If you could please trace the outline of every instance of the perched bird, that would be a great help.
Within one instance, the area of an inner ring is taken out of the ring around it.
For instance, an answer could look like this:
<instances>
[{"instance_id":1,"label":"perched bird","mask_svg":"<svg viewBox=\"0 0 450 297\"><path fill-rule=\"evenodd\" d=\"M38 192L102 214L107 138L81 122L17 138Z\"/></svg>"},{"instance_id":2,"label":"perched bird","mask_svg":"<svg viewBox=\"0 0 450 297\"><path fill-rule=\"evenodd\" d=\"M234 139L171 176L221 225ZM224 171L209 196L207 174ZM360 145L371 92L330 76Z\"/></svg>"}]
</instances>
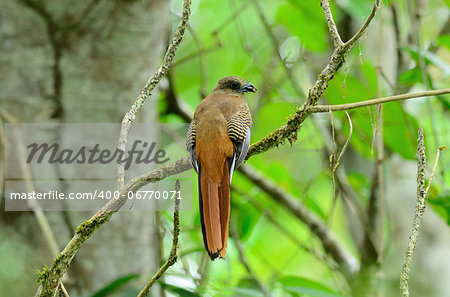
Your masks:
<instances>
[{"instance_id":1,"label":"perched bird","mask_svg":"<svg viewBox=\"0 0 450 297\"><path fill-rule=\"evenodd\" d=\"M245 82L242 78L235 76L229 76L220 80L209 96L203 99L198 106L189 127L186 143L193 167L198 174L199 194L199 204L202 230L204 245L212 261L218 257L224 258L226 253L230 210L230 185L233 172L244 160L248 151L250 140L250 128L252 124L251 115L244 94L248 92L256 92L256 88L250 83Z\"/></svg>"}]
</instances>

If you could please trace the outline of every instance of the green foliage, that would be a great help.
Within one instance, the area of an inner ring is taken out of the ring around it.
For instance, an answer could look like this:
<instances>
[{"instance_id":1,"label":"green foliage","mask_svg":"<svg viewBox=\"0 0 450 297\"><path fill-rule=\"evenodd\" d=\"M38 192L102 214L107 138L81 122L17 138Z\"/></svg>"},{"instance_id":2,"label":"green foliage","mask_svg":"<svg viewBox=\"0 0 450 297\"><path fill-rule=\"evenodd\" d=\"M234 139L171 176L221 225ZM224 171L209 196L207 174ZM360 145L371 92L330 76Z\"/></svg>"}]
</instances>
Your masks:
<instances>
[{"instance_id":1,"label":"green foliage","mask_svg":"<svg viewBox=\"0 0 450 297\"><path fill-rule=\"evenodd\" d=\"M129 283L133 280L139 277L139 275L135 274L130 274L132 275L127 275L119 278L113 281L106 285L91 296L92 297L101 297L110 296L110 294L117 290L118 290L123 287Z\"/></svg>"},{"instance_id":2,"label":"green foliage","mask_svg":"<svg viewBox=\"0 0 450 297\"><path fill-rule=\"evenodd\" d=\"M414 46L403 46L403 48L406 52L410 53L412 58L414 58L418 63L421 56L427 64L432 64L442 69L444 77L448 77L450 74L450 65L446 62L442 60L432 52L422 50ZM441 39L440 43L447 46L446 41L445 39Z\"/></svg>"},{"instance_id":3,"label":"green foliage","mask_svg":"<svg viewBox=\"0 0 450 297\"><path fill-rule=\"evenodd\" d=\"M236 222L238 229L240 238L244 239L244 240L248 238L251 234L253 229L257 223L260 218L262 214L259 212L252 206L247 202L238 199L237 195L233 196L234 201L239 200L237 203L233 202L232 206L233 212L233 217Z\"/></svg>"},{"instance_id":4,"label":"green foliage","mask_svg":"<svg viewBox=\"0 0 450 297\"><path fill-rule=\"evenodd\" d=\"M278 281L283 287L287 292L291 293L291 296L295 297L296 296L324 297L346 297L346 295L338 294L340 293L335 292L329 288L318 282L308 279L300 277L294 276L285 276L278 279Z\"/></svg>"},{"instance_id":5,"label":"green foliage","mask_svg":"<svg viewBox=\"0 0 450 297\"><path fill-rule=\"evenodd\" d=\"M447 188L447 189L442 192L437 196L429 198L428 201L429 202L436 213L438 213L447 223L450 227L450 189ZM433 187L430 189L433 190Z\"/></svg>"},{"instance_id":6,"label":"green foliage","mask_svg":"<svg viewBox=\"0 0 450 297\"><path fill-rule=\"evenodd\" d=\"M44 266L42 270L43 271L37 270L36 273L38 276L36 280L36 283L40 284L44 284L44 282L48 279L49 275L49 269L46 264Z\"/></svg>"},{"instance_id":7,"label":"green foliage","mask_svg":"<svg viewBox=\"0 0 450 297\"><path fill-rule=\"evenodd\" d=\"M182 287L177 286L170 284L165 283L163 282L159 282L159 283L161 286L177 296L182 297L199 297L202 295L198 295L200 294L188 290Z\"/></svg>"}]
</instances>

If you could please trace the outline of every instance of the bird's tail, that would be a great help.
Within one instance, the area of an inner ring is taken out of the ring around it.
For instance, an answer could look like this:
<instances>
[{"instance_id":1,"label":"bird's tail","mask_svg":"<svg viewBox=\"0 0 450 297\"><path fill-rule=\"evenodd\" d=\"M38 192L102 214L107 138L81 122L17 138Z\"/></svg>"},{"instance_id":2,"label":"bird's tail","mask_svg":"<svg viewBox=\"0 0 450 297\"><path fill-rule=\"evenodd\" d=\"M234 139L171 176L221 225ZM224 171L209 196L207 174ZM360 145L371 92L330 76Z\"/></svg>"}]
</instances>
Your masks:
<instances>
[{"instance_id":1,"label":"bird's tail","mask_svg":"<svg viewBox=\"0 0 450 297\"><path fill-rule=\"evenodd\" d=\"M201 222L204 244L207 251L212 260L218 257L224 258L226 253L228 234L228 229L230 213L230 177L228 161L225 161L223 167L223 173L220 182L215 182L208 176L208 172L203 172L201 167L198 174L199 188L199 199Z\"/></svg>"}]
</instances>

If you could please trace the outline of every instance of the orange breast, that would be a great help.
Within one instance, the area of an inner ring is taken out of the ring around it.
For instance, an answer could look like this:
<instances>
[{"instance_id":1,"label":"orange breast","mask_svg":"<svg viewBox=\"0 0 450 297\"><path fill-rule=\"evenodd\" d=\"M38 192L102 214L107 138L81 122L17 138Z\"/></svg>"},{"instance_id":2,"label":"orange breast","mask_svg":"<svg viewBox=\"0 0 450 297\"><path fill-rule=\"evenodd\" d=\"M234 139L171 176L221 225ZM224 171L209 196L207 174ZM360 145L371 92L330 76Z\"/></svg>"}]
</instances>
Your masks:
<instances>
[{"instance_id":1,"label":"orange breast","mask_svg":"<svg viewBox=\"0 0 450 297\"><path fill-rule=\"evenodd\" d=\"M221 113L205 112L197 124L196 147L196 155L202 169L202 173L206 173L212 181L217 183L222 180L224 164L227 158L232 157L234 148L232 143L228 136L227 127L227 121Z\"/></svg>"}]
</instances>

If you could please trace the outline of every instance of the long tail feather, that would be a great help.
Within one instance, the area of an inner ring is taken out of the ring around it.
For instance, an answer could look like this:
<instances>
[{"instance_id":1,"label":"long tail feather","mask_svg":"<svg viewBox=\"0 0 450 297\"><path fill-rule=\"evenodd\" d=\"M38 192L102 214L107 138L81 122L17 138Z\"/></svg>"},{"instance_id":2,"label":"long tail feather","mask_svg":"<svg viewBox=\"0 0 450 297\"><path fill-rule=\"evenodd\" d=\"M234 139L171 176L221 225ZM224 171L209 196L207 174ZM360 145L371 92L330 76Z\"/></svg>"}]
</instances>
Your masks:
<instances>
[{"instance_id":1,"label":"long tail feather","mask_svg":"<svg viewBox=\"0 0 450 297\"><path fill-rule=\"evenodd\" d=\"M226 162L223 171L223 177L219 186L220 213L221 229L221 234L223 245L222 249L219 253L219 257L224 258L226 253L228 236L229 230L228 231L229 226L230 210L230 176L228 162Z\"/></svg>"},{"instance_id":2,"label":"long tail feather","mask_svg":"<svg viewBox=\"0 0 450 297\"><path fill-rule=\"evenodd\" d=\"M204 244L207 251L212 260L218 257L224 258L226 253L228 234L228 227L230 211L229 165L228 167L228 162L224 162L223 175L220 182L216 183L209 179L207 173L199 170L199 186L200 212L202 229Z\"/></svg>"}]
</instances>

